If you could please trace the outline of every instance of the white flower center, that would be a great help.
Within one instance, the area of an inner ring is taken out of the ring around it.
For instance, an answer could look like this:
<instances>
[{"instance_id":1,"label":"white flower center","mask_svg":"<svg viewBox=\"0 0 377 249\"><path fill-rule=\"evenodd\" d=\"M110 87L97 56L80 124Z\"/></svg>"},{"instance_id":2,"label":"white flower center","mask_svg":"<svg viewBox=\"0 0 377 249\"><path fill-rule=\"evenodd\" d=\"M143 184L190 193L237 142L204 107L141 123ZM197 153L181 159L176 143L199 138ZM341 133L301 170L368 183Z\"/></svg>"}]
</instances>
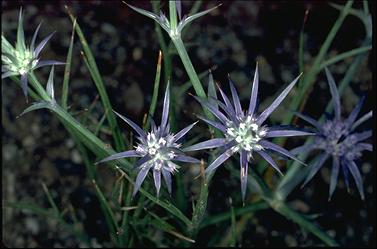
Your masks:
<instances>
[{"instance_id":1,"label":"white flower center","mask_svg":"<svg viewBox=\"0 0 377 249\"><path fill-rule=\"evenodd\" d=\"M237 124L230 122L227 124L226 137L230 140L234 140L238 143L233 149L234 153L235 152L242 149L251 152L249 151L255 150L259 150L264 149L258 143L259 140L264 137L266 133L266 128L260 127L256 124L256 120L250 116L248 116L242 120Z\"/></svg>"},{"instance_id":2,"label":"white flower center","mask_svg":"<svg viewBox=\"0 0 377 249\"><path fill-rule=\"evenodd\" d=\"M169 165L169 161L176 156L174 152L167 147L172 147L179 148L181 144L172 143L172 135L168 135L165 137L159 137L158 133L150 132L147 136L145 142L141 143L136 147L136 151L143 155L149 155L151 158L150 162L156 170L160 170L164 167L172 168L172 170L176 170L174 164Z\"/></svg>"},{"instance_id":3,"label":"white flower center","mask_svg":"<svg viewBox=\"0 0 377 249\"><path fill-rule=\"evenodd\" d=\"M33 54L30 50L27 50L23 51L14 51L13 55L15 59L15 61L13 61L6 56L2 56L2 62L7 66L8 70L15 72L22 75L26 73L36 66L38 62L38 60L34 58Z\"/></svg>"}]
</instances>

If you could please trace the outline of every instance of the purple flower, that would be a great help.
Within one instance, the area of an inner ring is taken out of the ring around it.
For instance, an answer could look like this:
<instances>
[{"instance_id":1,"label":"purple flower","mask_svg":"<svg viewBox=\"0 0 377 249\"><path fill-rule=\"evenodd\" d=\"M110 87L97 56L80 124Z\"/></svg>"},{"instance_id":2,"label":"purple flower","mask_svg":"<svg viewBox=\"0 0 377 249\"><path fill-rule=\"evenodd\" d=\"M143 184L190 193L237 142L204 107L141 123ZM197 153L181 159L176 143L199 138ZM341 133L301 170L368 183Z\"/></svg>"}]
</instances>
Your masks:
<instances>
[{"instance_id":1,"label":"purple flower","mask_svg":"<svg viewBox=\"0 0 377 249\"><path fill-rule=\"evenodd\" d=\"M206 169L206 173L209 173L216 169L235 153L240 153L240 173L242 198L244 199L246 191L248 163L252 157L254 151L267 161L275 170L282 174L278 166L267 152L268 151L276 152L286 157L299 161L290 152L278 145L269 142L266 138L311 135L312 133L292 129L288 127L277 126L273 127L268 127L263 124L270 114L277 108L297 82L299 77L292 81L284 91L276 98L272 104L259 115L256 112L257 97L259 80L258 75L258 66L257 64L254 78L249 107L247 111L242 110L239 98L233 83L229 77L229 81L232 97L232 101L226 96L222 90L218 87L224 102L211 97L207 100L194 96L197 100L215 116L218 121L212 121L200 116L199 118L219 130L224 134L224 138L216 138L187 147L183 151L192 151L213 148L219 148L223 149L223 153L214 160Z\"/></svg>"},{"instance_id":2,"label":"purple flower","mask_svg":"<svg viewBox=\"0 0 377 249\"><path fill-rule=\"evenodd\" d=\"M21 76L21 86L23 90L25 97L27 96L27 90L28 84L27 75L32 71L40 67L52 65L61 65L65 63L52 60L41 61L39 57L40 53L51 37L52 37L53 33L48 36L44 39L36 46L35 45L36 38L41 25L40 23L34 33L30 46L31 47L26 47L24 36L22 8L19 14L19 20L17 34L17 42L15 47L12 46L2 34L1 48L2 46L2 79L12 76L19 75Z\"/></svg>"},{"instance_id":3,"label":"purple flower","mask_svg":"<svg viewBox=\"0 0 377 249\"><path fill-rule=\"evenodd\" d=\"M131 157L141 157L135 164L134 167L140 170L136 179L133 192L133 196L136 194L149 171L152 170L153 174L154 182L157 192L157 197L159 194L161 183L161 173L165 181L170 194L172 182L171 175L180 168L173 161L192 163L200 163L200 161L192 157L185 155L181 149L181 145L179 142L183 137L197 122L190 125L175 134L170 133L170 130L168 120L170 96L169 91L169 83L165 93L161 123L161 124L158 128L152 118L151 120L151 131L147 133L131 120L114 111L116 115L117 115L133 128L137 132L139 143L135 146L135 150L131 150L115 154L105 158L98 162L99 163L122 158Z\"/></svg>"},{"instance_id":4,"label":"purple flower","mask_svg":"<svg viewBox=\"0 0 377 249\"><path fill-rule=\"evenodd\" d=\"M349 173L353 176L361 197L364 201L364 194L361 176L356 164L355 160L361 156L361 152L365 150L372 151L373 149L372 145L362 141L372 136L372 131L368 130L363 132L355 132L355 129L361 124L372 117L372 110L357 120L356 119L364 101L364 97L361 98L346 120L341 117L341 110L339 94L333 77L327 68L325 68L326 74L330 88L335 114L332 119L327 119L324 123L320 123L312 118L297 112L296 115L314 126L318 130L314 142L293 149L290 153L298 154L304 151L320 150L324 151L315 162L312 166L302 186L306 185L314 176L328 159L332 156L332 168L329 192L329 200L331 200L337 182L340 166L343 173L348 191L349 191Z\"/></svg>"}]
</instances>

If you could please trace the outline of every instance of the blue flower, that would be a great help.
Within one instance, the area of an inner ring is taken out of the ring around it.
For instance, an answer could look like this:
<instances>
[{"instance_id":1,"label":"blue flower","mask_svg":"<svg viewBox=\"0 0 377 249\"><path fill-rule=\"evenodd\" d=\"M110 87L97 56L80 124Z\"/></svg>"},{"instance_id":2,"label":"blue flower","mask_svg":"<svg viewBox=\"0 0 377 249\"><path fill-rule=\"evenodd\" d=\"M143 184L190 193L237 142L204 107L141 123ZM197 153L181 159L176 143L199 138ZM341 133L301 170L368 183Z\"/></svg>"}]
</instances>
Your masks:
<instances>
[{"instance_id":1,"label":"blue flower","mask_svg":"<svg viewBox=\"0 0 377 249\"><path fill-rule=\"evenodd\" d=\"M198 117L210 125L221 131L224 135L224 138L216 138L193 145L184 149L184 151L192 151L213 148L221 148L224 152L214 160L206 169L206 173L210 173L221 165L235 153L240 153L240 173L242 198L244 199L246 191L247 179L248 163L252 157L252 153L256 152L270 164L277 171L282 174L278 166L267 152L268 151L276 152L286 157L299 161L288 151L280 146L268 141L267 138L312 135L311 133L281 126L269 127L263 124L271 113L277 108L297 82L299 78L294 79L282 93L276 98L272 104L259 115L256 112L257 95L259 82L258 73L258 64L255 71L249 107L247 111L242 110L239 98L233 83L229 78L230 89L232 96L232 102L218 86L219 90L224 102L219 101L215 98L204 99L194 96L198 101L214 115L219 122L210 120L198 115Z\"/></svg>"},{"instance_id":2,"label":"blue flower","mask_svg":"<svg viewBox=\"0 0 377 249\"><path fill-rule=\"evenodd\" d=\"M12 46L3 35L1 39L2 57L2 79L12 76L19 75L21 76L21 84L25 98L27 95L27 89L28 85L27 74L36 69L44 66L55 65L61 65L65 63L52 60L42 61L40 60L39 56L44 47L52 36L53 33L48 36L44 39L36 46L35 45L36 38L41 25L40 23L34 33L30 46L31 47L26 47L24 36L22 8L19 14L19 20L17 34L17 42L15 47Z\"/></svg>"},{"instance_id":3,"label":"blue flower","mask_svg":"<svg viewBox=\"0 0 377 249\"><path fill-rule=\"evenodd\" d=\"M175 134L170 133L170 126L168 120L170 96L169 83L165 92L161 124L158 128L152 118L151 121L151 131L147 133L131 120L114 111L115 114L117 115L133 128L139 136L136 138L140 141L135 148L135 150L131 150L115 154L105 158L98 162L99 163L122 158L131 157L141 157L135 164L134 167L140 170L136 179L133 192L133 196L137 193L142 183L150 170L152 169L154 181L158 197L161 184L161 173L167 185L168 192L171 193L172 189L172 182L171 175L179 169L179 166L173 161L192 163L200 163L200 161L192 157L185 155L181 149L181 145L179 142L184 136L197 122L190 125Z\"/></svg>"},{"instance_id":4,"label":"blue flower","mask_svg":"<svg viewBox=\"0 0 377 249\"><path fill-rule=\"evenodd\" d=\"M298 154L304 151L322 150L323 152L312 166L302 186L306 185L314 176L328 159L332 156L332 168L329 192L329 199L330 201L336 187L340 166L343 173L348 191L349 191L349 172L353 177L361 197L364 201L364 194L361 176L356 164L355 160L361 156L361 152L365 150L372 151L373 147L372 144L362 142L372 136L372 131L368 130L363 132L355 132L355 129L361 124L372 117L372 110L357 120L356 119L359 114L361 108L364 101L364 95L359 101L346 120L341 117L341 110L339 94L334 80L329 70L325 68L326 74L330 88L335 114L333 118L327 119L324 123L320 123L314 119L300 113L296 113L296 115L314 126L318 130L317 135L313 142L293 149L290 153Z\"/></svg>"}]
</instances>

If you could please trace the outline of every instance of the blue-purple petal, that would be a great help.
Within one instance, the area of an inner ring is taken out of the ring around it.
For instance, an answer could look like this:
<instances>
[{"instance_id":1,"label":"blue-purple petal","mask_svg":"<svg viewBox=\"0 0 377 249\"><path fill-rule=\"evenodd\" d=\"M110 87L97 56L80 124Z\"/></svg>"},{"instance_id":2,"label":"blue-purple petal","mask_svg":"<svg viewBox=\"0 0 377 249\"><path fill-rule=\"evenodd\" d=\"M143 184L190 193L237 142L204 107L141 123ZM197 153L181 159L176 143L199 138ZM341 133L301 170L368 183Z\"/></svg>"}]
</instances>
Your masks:
<instances>
[{"instance_id":1,"label":"blue-purple petal","mask_svg":"<svg viewBox=\"0 0 377 249\"><path fill-rule=\"evenodd\" d=\"M162 174L166 184L169 194L173 193L172 192L172 179L171 174L168 170L162 169Z\"/></svg>"},{"instance_id":2,"label":"blue-purple petal","mask_svg":"<svg viewBox=\"0 0 377 249\"><path fill-rule=\"evenodd\" d=\"M355 139L354 141L356 142L359 142L369 138L372 136L372 130L367 130L369 131L366 131L358 133L354 133L351 135L355 137Z\"/></svg>"},{"instance_id":3,"label":"blue-purple petal","mask_svg":"<svg viewBox=\"0 0 377 249\"><path fill-rule=\"evenodd\" d=\"M338 177L339 173L339 166L340 168L339 158L335 156L333 156L333 162L331 176L330 180L329 197L329 202L331 199L333 194L336 187Z\"/></svg>"},{"instance_id":4,"label":"blue-purple petal","mask_svg":"<svg viewBox=\"0 0 377 249\"><path fill-rule=\"evenodd\" d=\"M259 78L258 67L258 63L256 63L256 67L254 77L252 89L249 106L248 113L250 115L254 114L256 110L257 97L258 93Z\"/></svg>"},{"instance_id":5,"label":"blue-purple petal","mask_svg":"<svg viewBox=\"0 0 377 249\"><path fill-rule=\"evenodd\" d=\"M183 155L177 155L171 160L176 161L191 163L200 163L200 160L197 159L189 156Z\"/></svg>"},{"instance_id":6,"label":"blue-purple petal","mask_svg":"<svg viewBox=\"0 0 377 249\"><path fill-rule=\"evenodd\" d=\"M365 96L362 96L353 110L352 110L347 119L346 122L348 129L351 128L355 121L360 111L365 99Z\"/></svg>"},{"instance_id":7,"label":"blue-purple petal","mask_svg":"<svg viewBox=\"0 0 377 249\"><path fill-rule=\"evenodd\" d=\"M36 29L33 35L33 37L31 42L30 49L33 51L34 50L36 38L42 23L39 23L39 24Z\"/></svg>"},{"instance_id":8,"label":"blue-purple petal","mask_svg":"<svg viewBox=\"0 0 377 249\"><path fill-rule=\"evenodd\" d=\"M103 159L95 163L97 164L102 163L108 161L124 158L133 157L142 157L134 150L128 150L130 151L126 151L114 154Z\"/></svg>"},{"instance_id":9,"label":"blue-purple petal","mask_svg":"<svg viewBox=\"0 0 377 249\"><path fill-rule=\"evenodd\" d=\"M35 69L46 66L55 65L63 65L66 63L62 62L61 62L53 60L45 60L43 61L39 61L33 69Z\"/></svg>"},{"instance_id":10,"label":"blue-purple petal","mask_svg":"<svg viewBox=\"0 0 377 249\"><path fill-rule=\"evenodd\" d=\"M219 85L217 85L218 88L223 99L226 106L227 107L234 113L235 113L234 107L233 106L229 99L226 95L221 89Z\"/></svg>"},{"instance_id":11,"label":"blue-purple petal","mask_svg":"<svg viewBox=\"0 0 377 249\"><path fill-rule=\"evenodd\" d=\"M220 147L225 145L226 143L226 139L224 138L215 138L213 139L212 139L202 142L192 145L183 149L183 151L194 151L207 149Z\"/></svg>"},{"instance_id":12,"label":"blue-purple petal","mask_svg":"<svg viewBox=\"0 0 377 249\"><path fill-rule=\"evenodd\" d=\"M319 157L315 162L314 164L310 166L310 169L308 174L302 186L303 187L311 180L318 171L329 157L329 155L328 153L324 153L320 155L319 156Z\"/></svg>"},{"instance_id":13,"label":"blue-purple petal","mask_svg":"<svg viewBox=\"0 0 377 249\"><path fill-rule=\"evenodd\" d=\"M193 126L197 124L198 122L198 121L186 127L174 135L174 142L176 142L180 140L185 134L193 128Z\"/></svg>"},{"instance_id":14,"label":"blue-purple petal","mask_svg":"<svg viewBox=\"0 0 377 249\"><path fill-rule=\"evenodd\" d=\"M308 143L310 144L305 144L301 146L295 148L289 151L293 155L297 155L304 152L308 152L314 148L314 144L312 143Z\"/></svg>"},{"instance_id":15,"label":"blue-purple petal","mask_svg":"<svg viewBox=\"0 0 377 249\"><path fill-rule=\"evenodd\" d=\"M161 185L161 171L159 170L153 169L153 173L154 183L156 188L157 196L158 198L159 194Z\"/></svg>"},{"instance_id":16,"label":"blue-purple petal","mask_svg":"<svg viewBox=\"0 0 377 249\"><path fill-rule=\"evenodd\" d=\"M353 130L363 123L364 122L371 118L372 116L372 111L370 111L364 115L359 119L352 125L351 130Z\"/></svg>"},{"instance_id":17,"label":"blue-purple petal","mask_svg":"<svg viewBox=\"0 0 377 249\"><path fill-rule=\"evenodd\" d=\"M261 150L260 151L256 151L259 155L263 157L276 171L278 171L279 174L283 176L283 174L279 168L279 167L272 158L272 157L265 152Z\"/></svg>"},{"instance_id":18,"label":"blue-purple petal","mask_svg":"<svg viewBox=\"0 0 377 249\"><path fill-rule=\"evenodd\" d=\"M302 136L315 135L315 133L308 132L295 130L271 130L266 132L265 138L274 137L283 137L298 136Z\"/></svg>"},{"instance_id":19,"label":"blue-purple petal","mask_svg":"<svg viewBox=\"0 0 377 249\"><path fill-rule=\"evenodd\" d=\"M163 107L163 109L161 121L161 136L165 130L168 120L169 113L170 97L170 91L169 89L170 83L168 82L165 92Z\"/></svg>"},{"instance_id":20,"label":"blue-purple petal","mask_svg":"<svg viewBox=\"0 0 377 249\"><path fill-rule=\"evenodd\" d=\"M35 58L39 57L39 55L42 50L52 36L54 35L55 31L49 35L41 41L39 45L38 45L34 51L34 57L37 57Z\"/></svg>"},{"instance_id":21,"label":"blue-purple petal","mask_svg":"<svg viewBox=\"0 0 377 249\"><path fill-rule=\"evenodd\" d=\"M247 186L248 172L248 167L247 152L243 150L241 150L240 153L240 171L241 189L242 199L244 202L245 198Z\"/></svg>"},{"instance_id":22,"label":"blue-purple petal","mask_svg":"<svg viewBox=\"0 0 377 249\"><path fill-rule=\"evenodd\" d=\"M363 187L362 178L360 173L357 167L357 166L354 161L346 161L346 163L354 179L359 192L362 200L366 199L365 198Z\"/></svg>"},{"instance_id":23,"label":"blue-purple petal","mask_svg":"<svg viewBox=\"0 0 377 249\"><path fill-rule=\"evenodd\" d=\"M308 116L298 112L294 112L295 115L309 123L315 127L319 130L320 130L321 132L322 128L319 122L312 118Z\"/></svg>"},{"instance_id":24,"label":"blue-purple petal","mask_svg":"<svg viewBox=\"0 0 377 249\"><path fill-rule=\"evenodd\" d=\"M229 149L223 153L212 162L205 170L206 174L210 173L218 167L223 163L231 156L233 155L233 153L232 149Z\"/></svg>"},{"instance_id":25,"label":"blue-purple petal","mask_svg":"<svg viewBox=\"0 0 377 249\"><path fill-rule=\"evenodd\" d=\"M197 117L210 125L219 130L223 132L224 134L226 131L226 127L220 123L215 121L210 120L200 115L197 115Z\"/></svg>"},{"instance_id":26,"label":"blue-purple petal","mask_svg":"<svg viewBox=\"0 0 377 249\"><path fill-rule=\"evenodd\" d=\"M133 169L135 169L143 165L150 160L151 160L151 157L148 155L146 155L144 156L135 163L133 167L135 168Z\"/></svg>"},{"instance_id":27,"label":"blue-purple petal","mask_svg":"<svg viewBox=\"0 0 377 249\"><path fill-rule=\"evenodd\" d=\"M243 116L242 108L241 106L239 97L234 85L234 84L230 78L230 75L228 75L230 88L231 89L232 99L234 104L235 110L237 115L241 115Z\"/></svg>"},{"instance_id":28,"label":"blue-purple petal","mask_svg":"<svg viewBox=\"0 0 377 249\"><path fill-rule=\"evenodd\" d=\"M340 98L339 95L334 79L330 71L329 71L326 66L325 70L328 81L330 87L330 91L333 99L334 109L335 115L337 120L340 120L341 116Z\"/></svg>"},{"instance_id":29,"label":"blue-purple petal","mask_svg":"<svg viewBox=\"0 0 377 249\"><path fill-rule=\"evenodd\" d=\"M280 104L285 98L297 82L301 75L301 74L291 82L282 92L273 102L270 106L261 113L257 120L257 124L260 125L265 121L268 117Z\"/></svg>"},{"instance_id":30,"label":"blue-purple petal","mask_svg":"<svg viewBox=\"0 0 377 249\"><path fill-rule=\"evenodd\" d=\"M133 193L133 196L135 196L144 180L148 173L150 169L150 167L144 167L146 168L142 168L139 172L135 181Z\"/></svg>"},{"instance_id":31,"label":"blue-purple petal","mask_svg":"<svg viewBox=\"0 0 377 249\"><path fill-rule=\"evenodd\" d=\"M193 96L197 101L201 103L201 105L205 107L217 118L223 123L225 124L228 120L226 116L217 109L217 107L212 104L211 103L196 96Z\"/></svg>"},{"instance_id":32,"label":"blue-purple petal","mask_svg":"<svg viewBox=\"0 0 377 249\"><path fill-rule=\"evenodd\" d=\"M28 84L27 73L23 74L21 76L21 85L23 92L26 98L28 91Z\"/></svg>"},{"instance_id":33,"label":"blue-purple petal","mask_svg":"<svg viewBox=\"0 0 377 249\"><path fill-rule=\"evenodd\" d=\"M277 152L294 160L304 165L306 165L305 163L298 159L292 154L288 151L282 147L273 143L270 142L266 140L260 140L258 143L264 148Z\"/></svg>"},{"instance_id":34,"label":"blue-purple petal","mask_svg":"<svg viewBox=\"0 0 377 249\"><path fill-rule=\"evenodd\" d=\"M113 110L114 113L122 119L134 129L140 136L143 141L145 141L146 137L146 133L135 123L129 119L124 116Z\"/></svg>"}]
</instances>

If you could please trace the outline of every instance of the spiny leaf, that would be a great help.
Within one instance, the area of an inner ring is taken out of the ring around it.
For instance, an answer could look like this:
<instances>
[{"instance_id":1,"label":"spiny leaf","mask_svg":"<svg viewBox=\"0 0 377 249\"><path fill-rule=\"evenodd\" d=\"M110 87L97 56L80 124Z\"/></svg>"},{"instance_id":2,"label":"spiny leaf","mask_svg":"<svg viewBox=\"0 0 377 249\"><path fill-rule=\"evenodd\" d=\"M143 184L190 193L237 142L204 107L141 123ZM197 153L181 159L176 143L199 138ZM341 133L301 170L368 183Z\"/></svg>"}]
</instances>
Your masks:
<instances>
[{"instance_id":1,"label":"spiny leaf","mask_svg":"<svg viewBox=\"0 0 377 249\"><path fill-rule=\"evenodd\" d=\"M181 32L185 26L193 21L198 18L204 15L205 15L211 11L222 5L223 4L220 4L212 8L195 14L186 18L183 18L183 19L179 24L177 28L178 28L179 32Z\"/></svg>"}]
</instances>

